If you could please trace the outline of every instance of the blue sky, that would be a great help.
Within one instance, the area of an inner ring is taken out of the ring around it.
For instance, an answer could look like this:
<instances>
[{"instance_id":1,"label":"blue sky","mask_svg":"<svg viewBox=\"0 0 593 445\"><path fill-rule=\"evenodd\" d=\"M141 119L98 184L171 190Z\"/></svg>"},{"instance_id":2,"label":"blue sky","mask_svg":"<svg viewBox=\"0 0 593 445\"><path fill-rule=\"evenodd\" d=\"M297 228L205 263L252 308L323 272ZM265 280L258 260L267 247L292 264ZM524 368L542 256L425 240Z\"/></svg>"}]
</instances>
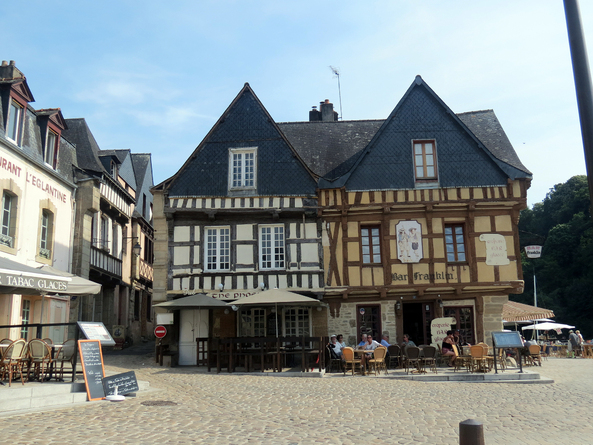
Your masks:
<instances>
[{"instance_id":1,"label":"blue sky","mask_svg":"<svg viewBox=\"0 0 593 445\"><path fill-rule=\"evenodd\" d=\"M307 120L310 108L327 98L339 109L337 81L328 66L340 68L343 119L386 119L418 73L455 113L493 108L524 164L533 172L534 178L527 197L530 205L543 199L550 188L576 174L586 174L563 5L561 0L487 1L363 1L238 1L62 1L44 2L36 0L2 11L4 35L12 38L3 45L2 60L13 60L26 76L38 109L59 107L66 118L85 117L102 149L128 148L137 153L152 152L155 184L175 174L247 81L277 122ZM593 46L593 1L580 1L581 16L587 42Z\"/></svg>"}]
</instances>

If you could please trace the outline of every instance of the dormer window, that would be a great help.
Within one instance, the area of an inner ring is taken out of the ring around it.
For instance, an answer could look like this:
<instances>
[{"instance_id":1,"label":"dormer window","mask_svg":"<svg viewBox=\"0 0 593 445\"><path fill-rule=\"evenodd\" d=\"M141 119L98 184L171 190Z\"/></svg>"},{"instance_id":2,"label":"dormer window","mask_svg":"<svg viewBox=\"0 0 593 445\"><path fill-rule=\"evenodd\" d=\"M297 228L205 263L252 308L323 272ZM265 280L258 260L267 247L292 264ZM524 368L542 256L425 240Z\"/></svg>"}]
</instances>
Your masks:
<instances>
[{"instance_id":1,"label":"dormer window","mask_svg":"<svg viewBox=\"0 0 593 445\"><path fill-rule=\"evenodd\" d=\"M116 162L112 160L110 164L110 172L111 176L115 179L117 179L118 173L117 166Z\"/></svg>"},{"instance_id":2,"label":"dormer window","mask_svg":"<svg viewBox=\"0 0 593 445\"><path fill-rule=\"evenodd\" d=\"M58 136L55 132L48 128L48 133L47 135L44 153L44 159L45 163L55 169L57 165L57 148Z\"/></svg>"},{"instance_id":3,"label":"dormer window","mask_svg":"<svg viewBox=\"0 0 593 445\"><path fill-rule=\"evenodd\" d=\"M253 148L238 148L229 150L229 189L232 190L256 189L257 153L257 148Z\"/></svg>"},{"instance_id":4,"label":"dormer window","mask_svg":"<svg viewBox=\"0 0 593 445\"><path fill-rule=\"evenodd\" d=\"M415 177L417 181L437 181L436 148L435 140L414 140L413 143L414 163L415 171Z\"/></svg>"},{"instance_id":5,"label":"dormer window","mask_svg":"<svg viewBox=\"0 0 593 445\"><path fill-rule=\"evenodd\" d=\"M6 136L10 139L16 144L20 146L22 142L22 133L24 117L24 107L16 101L13 98L10 102L8 117Z\"/></svg>"}]
</instances>

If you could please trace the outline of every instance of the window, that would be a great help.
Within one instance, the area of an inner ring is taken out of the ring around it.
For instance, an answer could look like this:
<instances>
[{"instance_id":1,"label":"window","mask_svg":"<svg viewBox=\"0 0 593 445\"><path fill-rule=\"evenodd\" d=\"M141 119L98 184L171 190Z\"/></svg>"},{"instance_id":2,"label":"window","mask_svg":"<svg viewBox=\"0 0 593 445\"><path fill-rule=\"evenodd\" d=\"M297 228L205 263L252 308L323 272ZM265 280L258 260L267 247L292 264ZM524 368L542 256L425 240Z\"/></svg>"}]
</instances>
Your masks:
<instances>
[{"instance_id":1,"label":"window","mask_svg":"<svg viewBox=\"0 0 593 445\"><path fill-rule=\"evenodd\" d=\"M7 132L7 137L13 141L20 146L21 144L21 132L24 113L24 107L15 101L11 100L8 117Z\"/></svg>"},{"instance_id":2,"label":"window","mask_svg":"<svg viewBox=\"0 0 593 445\"><path fill-rule=\"evenodd\" d=\"M0 233L0 244L10 247L14 247L14 241L16 222L15 224L16 214L16 202L17 198L4 190L2 201L2 209Z\"/></svg>"},{"instance_id":3,"label":"window","mask_svg":"<svg viewBox=\"0 0 593 445\"><path fill-rule=\"evenodd\" d=\"M39 256L46 259L50 259L51 257L52 244L53 226L53 214L49 210L45 209L42 212L41 220L41 224L39 252Z\"/></svg>"},{"instance_id":4,"label":"window","mask_svg":"<svg viewBox=\"0 0 593 445\"><path fill-rule=\"evenodd\" d=\"M437 179L436 160L435 140L429 140L427 141L413 141L414 156L415 174L416 180L431 179Z\"/></svg>"},{"instance_id":5,"label":"window","mask_svg":"<svg viewBox=\"0 0 593 445\"><path fill-rule=\"evenodd\" d=\"M281 269L285 267L284 226L262 226L260 229L260 269Z\"/></svg>"},{"instance_id":6,"label":"window","mask_svg":"<svg viewBox=\"0 0 593 445\"><path fill-rule=\"evenodd\" d=\"M230 189L251 189L255 188L256 174L256 148L251 148L249 149L230 149Z\"/></svg>"},{"instance_id":7,"label":"window","mask_svg":"<svg viewBox=\"0 0 593 445\"><path fill-rule=\"evenodd\" d=\"M57 164L57 147L58 135L51 130L49 128L46 141L46 145L44 155L44 159L45 163L49 165L55 169Z\"/></svg>"},{"instance_id":8,"label":"window","mask_svg":"<svg viewBox=\"0 0 593 445\"><path fill-rule=\"evenodd\" d=\"M119 231L120 227L117 223L113 223L112 228L112 247L111 254L116 257L120 259L121 259L121 253L119 249Z\"/></svg>"},{"instance_id":9,"label":"window","mask_svg":"<svg viewBox=\"0 0 593 445\"><path fill-rule=\"evenodd\" d=\"M456 321L455 327L459 330L464 343L471 344L475 344L474 333L474 322L473 307L444 307L444 317L454 317Z\"/></svg>"},{"instance_id":10,"label":"window","mask_svg":"<svg viewBox=\"0 0 593 445\"><path fill-rule=\"evenodd\" d=\"M447 259L448 262L465 262L466 258L464 240L463 225L447 225L445 228L445 240Z\"/></svg>"},{"instance_id":11,"label":"window","mask_svg":"<svg viewBox=\"0 0 593 445\"><path fill-rule=\"evenodd\" d=\"M305 308L285 308L285 336L310 336L309 309Z\"/></svg>"},{"instance_id":12,"label":"window","mask_svg":"<svg viewBox=\"0 0 593 445\"><path fill-rule=\"evenodd\" d=\"M266 324L265 309L249 309L241 311L240 322L240 332L243 337L264 337L266 334Z\"/></svg>"},{"instance_id":13,"label":"window","mask_svg":"<svg viewBox=\"0 0 593 445\"><path fill-rule=\"evenodd\" d=\"M226 227L227 228L206 228L206 245L205 252L206 256L205 260L206 266L206 270L230 270L230 228Z\"/></svg>"},{"instance_id":14,"label":"window","mask_svg":"<svg viewBox=\"0 0 593 445\"><path fill-rule=\"evenodd\" d=\"M105 217L101 217L100 238L100 246L99 246L101 249L109 251L108 241L109 237L109 230L108 219Z\"/></svg>"},{"instance_id":15,"label":"window","mask_svg":"<svg viewBox=\"0 0 593 445\"><path fill-rule=\"evenodd\" d=\"M110 163L110 173L113 178L117 179L118 175L117 164L112 160Z\"/></svg>"},{"instance_id":16,"label":"window","mask_svg":"<svg viewBox=\"0 0 593 445\"><path fill-rule=\"evenodd\" d=\"M22 302L21 320L23 325L29 324L30 318L31 300L23 299ZM27 339L28 335L29 329L28 327L22 327L21 330L21 338Z\"/></svg>"},{"instance_id":17,"label":"window","mask_svg":"<svg viewBox=\"0 0 593 445\"><path fill-rule=\"evenodd\" d=\"M363 264L377 264L381 263L380 238L380 230L379 226L370 226L366 227L362 227L361 232L362 254Z\"/></svg>"},{"instance_id":18,"label":"window","mask_svg":"<svg viewBox=\"0 0 593 445\"><path fill-rule=\"evenodd\" d=\"M139 320L140 318L141 295L139 290L137 288L134 292L134 320Z\"/></svg>"}]
</instances>

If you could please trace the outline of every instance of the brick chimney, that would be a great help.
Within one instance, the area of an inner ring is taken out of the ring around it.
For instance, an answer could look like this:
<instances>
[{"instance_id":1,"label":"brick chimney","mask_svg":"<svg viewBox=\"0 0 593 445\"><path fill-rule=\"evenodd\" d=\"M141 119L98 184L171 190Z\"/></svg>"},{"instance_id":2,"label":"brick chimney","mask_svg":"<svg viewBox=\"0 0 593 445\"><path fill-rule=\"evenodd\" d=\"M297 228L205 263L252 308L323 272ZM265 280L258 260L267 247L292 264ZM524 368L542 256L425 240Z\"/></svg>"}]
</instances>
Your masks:
<instances>
[{"instance_id":1,"label":"brick chimney","mask_svg":"<svg viewBox=\"0 0 593 445\"><path fill-rule=\"evenodd\" d=\"M320 102L320 109L318 112L317 107L313 106L311 111L309 113L309 121L323 121L325 122L338 121L338 113L333 110L333 105L327 98L324 102Z\"/></svg>"}]
</instances>

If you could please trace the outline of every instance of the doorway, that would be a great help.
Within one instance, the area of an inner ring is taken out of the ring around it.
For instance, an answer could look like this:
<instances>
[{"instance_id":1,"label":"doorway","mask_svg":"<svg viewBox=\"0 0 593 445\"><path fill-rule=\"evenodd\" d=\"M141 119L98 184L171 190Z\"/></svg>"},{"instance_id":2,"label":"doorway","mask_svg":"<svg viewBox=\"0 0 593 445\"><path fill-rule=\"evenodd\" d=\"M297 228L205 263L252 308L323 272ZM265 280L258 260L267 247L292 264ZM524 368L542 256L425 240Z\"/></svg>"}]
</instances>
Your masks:
<instances>
[{"instance_id":1,"label":"doorway","mask_svg":"<svg viewBox=\"0 0 593 445\"><path fill-rule=\"evenodd\" d=\"M432 341L430 326L430 324L434 317L433 302L424 302L422 303L403 303L403 322L404 334L408 334L413 342L417 345L430 345Z\"/></svg>"},{"instance_id":2,"label":"doorway","mask_svg":"<svg viewBox=\"0 0 593 445\"><path fill-rule=\"evenodd\" d=\"M373 339L378 342L380 342L382 333L381 320L381 311L380 305L357 305L357 343L360 342L361 334L372 334Z\"/></svg>"},{"instance_id":3,"label":"doorway","mask_svg":"<svg viewBox=\"0 0 593 445\"><path fill-rule=\"evenodd\" d=\"M209 310L205 309L182 309L180 312L180 326L179 349L179 365L197 365L198 359L202 360L204 357L197 357L197 347L196 338L203 337L208 337L209 329Z\"/></svg>"}]
</instances>

